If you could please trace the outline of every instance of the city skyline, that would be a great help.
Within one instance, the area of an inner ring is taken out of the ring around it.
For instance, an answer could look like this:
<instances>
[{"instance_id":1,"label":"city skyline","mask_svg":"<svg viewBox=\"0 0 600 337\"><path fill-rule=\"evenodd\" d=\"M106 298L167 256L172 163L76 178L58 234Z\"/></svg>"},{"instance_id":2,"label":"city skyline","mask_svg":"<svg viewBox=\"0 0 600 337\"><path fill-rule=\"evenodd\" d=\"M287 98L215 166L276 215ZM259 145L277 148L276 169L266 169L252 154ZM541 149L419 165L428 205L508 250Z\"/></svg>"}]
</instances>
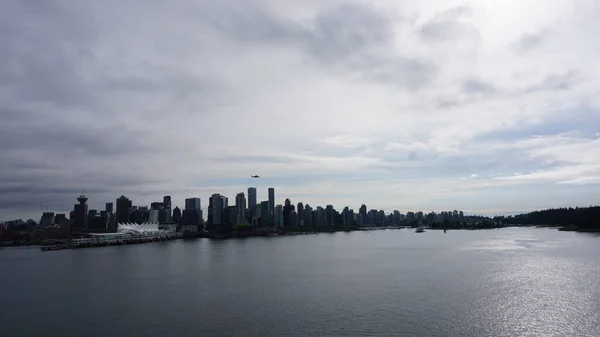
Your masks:
<instances>
[{"instance_id":1,"label":"city skyline","mask_svg":"<svg viewBox=\"0 0 600 337\"><path fill-rule=\"evenodd\" d=\"M111 202L105 202L95 201L87 195L81 194L74 199L77 203L69 209L54 210L42 207L37 216L49 213L66 215L69 219L69 213L74 212L76 218L70 220L83 223L83 220L77 218L86 219L89 210L93 210L99 213L106 210L115 213L117 222L128 222L129 217L132 209L142 209L153 212L155 203L164 208L164 201L168 200L169 207L165 207L167 220L170 221L174 208L178 208L180 212L190 209L198 209L202 211L201 217L204 221L208 221L210 198L217 197L227 200L229 196L216 192L202 202L203 198L186 196L181 205L172 202L173 198L169 195L159 197L163 202L136 203L134 199L123 195ZM438 210L428 209L403 209L399 208L385 209L374 207L361 203L355 207L351 205L337 206L330 203L322 204L313 204L299 200L294 200L286 197L279 202L276 197L273 200L272 210L269 196L276 194L276 188L269 187L267 191L267 198L263 199L260 198L259 190L254 187L248 187L248 191L254 189L256 194L257 202L255 206L260 208L262 202L268 204L269 218L275 217L275 207L284 206L286 201L290 200L293 206L299 205L310 206L315 210L319 207L325 208L329 206L340 212L345 209L353 211L356 215L363 207L367 211L375 210L384 212L386 216L393 213L399 213L403 215L410 213L421 213L425 214L458 211L463 215L463 209L442 209ZM238 221L244 217L242 212L252 210L245 192L238 192L229 203L225 202L225 208L229 205L237 208L236 213ZM36 216L31 217L18 217L11 219L0 219L0 224L4 221L24 220L31 219L35 220ZM78 214L79 204L86 205L82 214ZM119 209L128 211L120 220ZM487 216L484 214L474 214L464 213L464 215ZM90 205L105 205L97 208Z\"/></svg>"},{"instance_id":2,"label":"city skyline","mask_svg":"<svg viewBox=\"0 0 600 337\"><path fill-rule=\"evenodd\" d=\"M6 34L0 56L9 65L0 71L1 114L0 133L0 220L39 218L42 209L65 213L83 188L92 210L123 195L144 206L168 194L180 209L186 196L201 198L204 215L211 193L221 193L231 200L254 184L259 191L257 202L267 200L267 187L275 187L277 204L288 198L313 205L357 208L363 203L378 210L424 210L461 209L472 214L492 215L515 214L543 208L595 205L600 199L600 102L596 94L600 71L594 64L600 46L595 37L600 4L588 1L552 0L524 5L513 0L495 4L485 0L405 2L385 0L372 4L338 0L331 2L304 1L283 3L264 0L253 0L242 3L182 0L175 6L168 2L133 0L125 7L112 0L94 3L57 1L41 6L24 1L6 0L0 13Z\"/></svg>"}]
</instances>

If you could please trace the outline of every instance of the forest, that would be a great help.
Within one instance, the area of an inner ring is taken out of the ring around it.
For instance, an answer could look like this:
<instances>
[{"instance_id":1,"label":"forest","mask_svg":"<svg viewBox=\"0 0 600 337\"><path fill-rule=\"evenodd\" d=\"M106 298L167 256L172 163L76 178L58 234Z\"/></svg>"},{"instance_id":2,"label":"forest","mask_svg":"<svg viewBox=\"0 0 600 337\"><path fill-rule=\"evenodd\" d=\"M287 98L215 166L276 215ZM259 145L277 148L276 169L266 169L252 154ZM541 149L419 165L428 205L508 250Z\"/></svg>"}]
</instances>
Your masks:
<instances>
[{"instance_id":1,"label":"forest","mask_svg":"<svg viewBox=\"0 0 600 337\"><path fill-rule=\"evenodd\" d=\"M589 206L591 207L560 208L556 208L531 212L512 216L503 216L493 218L502 222L503 224L526 225L538 225L564 227L583 230L600 230L600 206Z\"/></svg>"}]
</instances>

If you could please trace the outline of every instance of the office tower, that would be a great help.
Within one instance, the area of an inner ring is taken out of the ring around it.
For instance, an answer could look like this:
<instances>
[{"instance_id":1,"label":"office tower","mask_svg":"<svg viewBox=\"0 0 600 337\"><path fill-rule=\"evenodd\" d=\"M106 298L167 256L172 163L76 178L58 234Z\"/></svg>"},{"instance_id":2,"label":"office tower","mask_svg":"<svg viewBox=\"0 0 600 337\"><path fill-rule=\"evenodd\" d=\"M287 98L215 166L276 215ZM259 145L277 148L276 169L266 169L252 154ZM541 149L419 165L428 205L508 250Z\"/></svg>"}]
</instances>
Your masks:
<instances>
[{"instance_id":1,"label":"office tower","mask_svg":"<svg viewBox=\"0 0 600 337\"><path fill-rule=\"evenodd\" d=\"M86 203L88 199L84 194L77 198L79 204L74 205L74 212L72 220L73 220L72 229L82 230L87 229L88 225L88 206Z\"/></svg>"},{"instance_id":2,"label":"office tower","mask_svg":"<svg viewBox=\"0 0 600 337\"><path fill-rule=\"evenodd\" d=\"M172 209L171 196L164 196L163 199L163 206L164 210L166 213L166 221L164 222L170 222L172 218Z\"/></svg>"},{"instance_id":3,"label":"office tower","mask_svg":"<svg viewBox=\"0 0 600 337\"><path fill-rule=\"evenodd\" d=\"M195 209L200 210L201 208L201 199L199 198L193 197L195 198L189 198L185 199L185 209Z\"/></svg>"},{"instance_id":4,"label":"office tower","mask_svg":"<svg viewBox=\"0 0 600 337\"><path fill-rule=\"evenodd\" d=\"M312 209L310 205L309 204L305 204L307 205L304 205L303 216L303 226L307 227L311 227L313 226L312 217Z\"/></svg>"},{"instance_id":5,"label":"office tower","mask_svg":"<svg viewBox=\"0 0 600 337\"><path fill-rule=\"evenodd\" d=\"M243 192L236 194L236 204L235 202L236 209L236 220L237 224L245 224L246 222L246 199L245 194Z\"/></svg>"},{"instance_id":6,"label":"office tower","mask_svg":"<svg viewBox=\"0 0 600 337\"><path fill-rule=\"evenodd\" d=\"M268 188L268 198L269 212L269 216L271 220L272 220L274 216L275 202L275 189L273 188Z\"/></svg>"},{"instance_id":7,"label":"office tower","mask_svg":"<svg viewBox=\"0 0 600 337\"><path fill-rule=\"evenodd\" d=\"M42 216L39 223L39 227L42 228L48 227L54 225L55 221L55 216L54 212L43 212Z\"/></svg>"},{"instance_id":8,"label":"office tower","mask_svg":"<svg viewBox=\"0 0 600 337\"><path fill-rule=\"evenodd\" d=\"M283 226L283 207L280 203L279 205L276 205L274 213L274 220L275 226L273 227L280 228Z\"/></svg>"},{"instance_id":9,"label":"office tower","mask_svg":"<svg viewBox=\"0 0 600 337\"><path fill-rule=\"evenodd\" d=\"M256 215L257 197L256 188L254 187L249 187L248 190L248 204L249 214L251 219Z\"/></svg>"},{"instance_id":10,"label":"office tower","mask_svg":"<svg viewBox=\"0 0 600 337\"><path fill-rule=\"evenodd\" d=\"M297 205L297 211L296 209L298 221L298 225L302 226L303 224L303 216L304 206L302 202L299 202Z\"/></svg>"},{"instance_id":11,"label":"office tower","mask_svg":"<svg viewBox=\"0 0 600 337\"><path fill-rule=\"evenodd\" d=\"M283 208L283 227L289 227L290 223L289 224L290 217L290 213L293 209L293 207L289 198L286 198Z\"/></svg>"},{"instance_id":12,"label":"office tower","mask_svg":"<svg viewBox=\"0 0 600 337\"><path fill-rule=\"evenodd\" d=\"M113 213L113 203L106 203L105 205L105 209L109 214L112 213Z\"/></svg>"},{"instance_id":13,"label":"office tower","mask_svg":"<svg viewBox=\"0 0 600 337\"><path fill-rule=\"evenodd\" d=\"M268 227L272 224L270 224L270 221L269 202L267 201L262 201L260 204L261 219L260 222L262 227Z\"/></svg>"},{"instance_id":14,"label":"office tower","mask_svg":"<svg viewBox=\"0 0 600 337\"><path fill-rule=\"evenodd\" d=\"M176 206L173 210L172 219L174 221L177 223L179 223L182 217L182 213L180 208Z\"/></svg>"},{"instance_id":15,"label":"office tower","mask_svg":"<svg viewBox=\"0 0 600 337\"><path fill-rule=\"evenodd\" d=\"M132 202L126 197L122 195L122 196L117 199L116 202L116 222L119 223L125 223L129 222L129 217L130 209L132 206Z\"/></svg>"},{"instance_id":16,"label":"office tower","mask_svg":"<svg viewBox=\"0 0 600 337\"><path fill-rule=\"evenodd\" d=\"M216 193L211 196L209 201L210 207L209 211L211 218L211 225L213 229L223 225L224 223L224 210L228 207L227 202L227 198L217 193Z\"/></svg>"}]
</instances>

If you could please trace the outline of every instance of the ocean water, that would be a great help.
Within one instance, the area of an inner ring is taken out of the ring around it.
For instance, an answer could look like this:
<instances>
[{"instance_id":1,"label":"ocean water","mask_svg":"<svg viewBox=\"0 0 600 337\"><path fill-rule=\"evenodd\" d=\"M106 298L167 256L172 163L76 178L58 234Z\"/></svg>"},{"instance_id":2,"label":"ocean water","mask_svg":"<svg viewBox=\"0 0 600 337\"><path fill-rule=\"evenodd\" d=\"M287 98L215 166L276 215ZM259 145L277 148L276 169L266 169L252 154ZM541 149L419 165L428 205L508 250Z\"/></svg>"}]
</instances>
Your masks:
<instances>
[{"instance_id":1,"label":"ocean water","mask_svg":"<svg viewBox=\"0 0 600 337\"><path fill-rule=\"evenodd\" d=\"M428 231L419 235L409 229L223 240L203 239L154 243L142 245L44 252L36 248L0 248L0 336L295 336L600 336L600 235L536 228L507 228L481 231Z\"/></svg>"}]
</instances>

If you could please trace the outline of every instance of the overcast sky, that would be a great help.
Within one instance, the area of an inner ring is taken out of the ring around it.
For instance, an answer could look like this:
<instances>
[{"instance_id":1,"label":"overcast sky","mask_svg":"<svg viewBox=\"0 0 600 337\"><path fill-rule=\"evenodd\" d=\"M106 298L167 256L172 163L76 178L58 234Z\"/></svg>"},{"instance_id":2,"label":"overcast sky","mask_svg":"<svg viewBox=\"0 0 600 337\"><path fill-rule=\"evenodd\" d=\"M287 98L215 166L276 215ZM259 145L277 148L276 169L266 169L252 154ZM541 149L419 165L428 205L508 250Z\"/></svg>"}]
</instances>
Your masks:
<instances>
[{"instance_id":1,"label":"overcast sky","mask_svg":"<svg viewBox=\"0 0 600 337\"><path fill-rule=\"evenodd\" d=\"M313 206L331 204L340 209L347 205L356 210L363 202L370 208L405 211L462 209L467 213L494 214L560 206L586 206L600 201L600 66L597 59L600 54L600 2L592 0L498 1L483 0L405 1L156 0L102 1L60 0L2 0L0 4L0 220L31 217L39 220L41 206L55 212L69 212L83 189L92 208L98 208L124 194L136 205L147 205L170 193L175 205L182 205L185 197L201 197L204 209L212 192L225 194L233 205L236 193L256 185L260 201L267 198L267 187L275 187L277 204L287 197Z\"/></svg>"}]
</instances>

